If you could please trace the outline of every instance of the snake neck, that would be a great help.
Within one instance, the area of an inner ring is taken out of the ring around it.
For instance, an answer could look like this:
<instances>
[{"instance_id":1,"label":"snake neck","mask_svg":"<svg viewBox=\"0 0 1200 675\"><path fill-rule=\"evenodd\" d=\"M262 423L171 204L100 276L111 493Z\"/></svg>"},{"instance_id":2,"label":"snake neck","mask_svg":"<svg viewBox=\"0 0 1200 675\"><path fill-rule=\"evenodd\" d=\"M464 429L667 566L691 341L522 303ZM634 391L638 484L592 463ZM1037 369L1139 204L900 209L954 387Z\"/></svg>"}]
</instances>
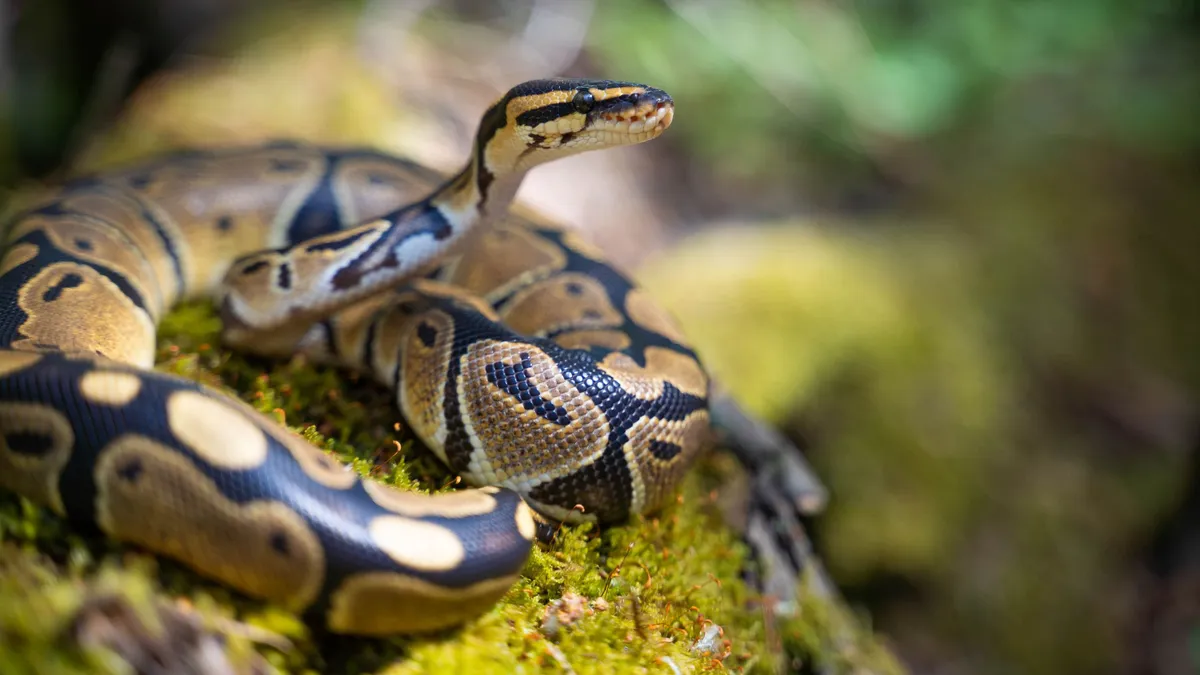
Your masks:
<instances>
[{"instance_id":1,"label":"snake neck","mask_svg":"<svg viewBox=\"0 0 1200 675\"><path fill-rule=\"evenodd\" d=\"M507 213L528 171L518 170L497 174L489 170L481 163L482 155L476 152L475 157L461 170L432 193L424 202L426 209L436 210L440 216L445 218L457 232L467 233L482 229L484 225ZM425 217L433 217L432 213Z\"/></svg>"}]
</instances>

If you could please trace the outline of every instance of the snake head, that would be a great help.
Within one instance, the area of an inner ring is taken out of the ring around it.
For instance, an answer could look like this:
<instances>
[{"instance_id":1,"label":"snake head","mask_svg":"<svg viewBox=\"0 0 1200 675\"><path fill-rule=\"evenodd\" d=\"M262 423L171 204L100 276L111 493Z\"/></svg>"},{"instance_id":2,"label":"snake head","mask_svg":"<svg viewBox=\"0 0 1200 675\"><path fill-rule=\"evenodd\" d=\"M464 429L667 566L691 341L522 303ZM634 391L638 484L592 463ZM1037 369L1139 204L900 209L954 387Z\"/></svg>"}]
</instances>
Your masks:
<instances>
[{"instance_id":1,"label":"snake head","mask_svg":"<svg viewBox=\"0 0 1200 675\"><path fill-rule=\"evenodd\" d=\"M674 104L670 96L662 90L632 82L564 78L529 81L516 86L488 110L481 123L477 140L487 169L497 175L523 171L541 163L579 152L639 143L657 138L673 121Z\"/></svg>"}]
</instances>

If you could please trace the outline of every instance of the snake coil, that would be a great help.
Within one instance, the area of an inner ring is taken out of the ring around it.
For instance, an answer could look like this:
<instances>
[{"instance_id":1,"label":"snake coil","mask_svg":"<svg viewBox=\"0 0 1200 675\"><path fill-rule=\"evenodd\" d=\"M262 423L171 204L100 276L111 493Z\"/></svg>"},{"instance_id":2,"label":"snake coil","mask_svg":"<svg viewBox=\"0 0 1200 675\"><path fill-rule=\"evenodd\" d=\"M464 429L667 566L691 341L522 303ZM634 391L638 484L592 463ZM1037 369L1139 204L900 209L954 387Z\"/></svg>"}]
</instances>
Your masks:
<instances>
[{"instance_id":1,"label":"snake coil","mask_svg":"<svg viewBox=\"0 0 1200 675\"><path fill-rule=\"evenodd\" d=\"M471 157L462 171L447 179L405 160L368 151L279 144L236 150L177 153L149 163L73 181L11 222L0 267L0 486L122 540L173 558L240 591L320 616L334 632L373 635L428 631L459 623L487 609L514 584L536 535L536 518L614 522L661 505L709 437L708 378L672 319L570 230L515 217L507 210L524 174L533 166L577 152L650 140L668 128L674 105L664 92L629 82L542 79L516 86L484 113ZM220 307L226 344L263 355L306 354L322 362L366 372L391 389L407 422L440 459L478 488L431 496L402 492L359 477L305 441L228 396L152 369L156 324L180 298L211 297Z\"/></svg>"}]
</instances>

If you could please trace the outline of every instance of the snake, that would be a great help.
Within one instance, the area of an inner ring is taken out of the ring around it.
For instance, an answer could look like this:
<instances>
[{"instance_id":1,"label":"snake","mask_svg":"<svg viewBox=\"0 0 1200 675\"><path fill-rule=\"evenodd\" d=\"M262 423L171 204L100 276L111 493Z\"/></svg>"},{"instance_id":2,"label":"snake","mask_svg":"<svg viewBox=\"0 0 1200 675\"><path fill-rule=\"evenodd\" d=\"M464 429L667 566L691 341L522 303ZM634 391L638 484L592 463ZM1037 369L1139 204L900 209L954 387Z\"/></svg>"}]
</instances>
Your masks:
<instances>
[{"instance_id":1,"label":"snake","mask_svg":"<svg viewBox=\"0 0 1200 675\"><path fill-rule=\"evenodd\" d=\"M461 171L443 174L411 160L364 148L326 147L302 141L266 142L255 146L183 150L66 180L8 220L0 269L0 488L113 539L170 558L223 585L313 619L333 633L372 636L431 632L460 624L491 608L514 585L546 523L616 523L667 504L693 459L710 443L709 376L673 318L574 229L512 209L523 176L536 166L582 152L642 143L662 135L674 118L674 101L661 89L631 82L556 78L520 83L486 108ZM267 358L303 354L316 363L363 373L390 390L398 410L421 442L472 487L429 494L407 491L365 477L234 396L155 368L156 326L170 308L192 299L211 302L220 315L223 341L231 348Z\"/></svg>"}]
</instances>

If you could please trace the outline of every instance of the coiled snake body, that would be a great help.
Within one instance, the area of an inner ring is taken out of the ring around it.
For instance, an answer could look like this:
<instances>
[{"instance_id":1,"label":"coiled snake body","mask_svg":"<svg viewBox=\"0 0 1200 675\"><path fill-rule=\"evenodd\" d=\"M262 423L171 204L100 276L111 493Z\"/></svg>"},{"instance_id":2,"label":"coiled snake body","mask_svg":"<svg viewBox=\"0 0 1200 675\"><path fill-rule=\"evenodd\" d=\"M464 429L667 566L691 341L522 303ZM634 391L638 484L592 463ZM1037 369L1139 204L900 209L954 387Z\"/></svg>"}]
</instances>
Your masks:
<instances>
[{"instance_id":1,"label":"coiled snake body","mask_svg":"<svg viewBox=\"0 0 1200 675\"><path fill-rule=\"evenodd\" d=\"M0 268L0 488L22 494L63 516L95 524L109 536L170 556L243 592L320 616L335 633L378 634L434 630L463 621L492 605L515 582L536 533L535 512L552 520L614 521L660 506L708 438L707 377L671 319L570 231L519 219L506 212L524 173L534 165L576 152L650 140L670 125L674 105L665 93L639 84L547 79L516 86L485 113L467 167L439 185L435 174L405 161L371 152L279 144L244 150L181 153L144 165L75 181L11 222ZM226 343L265 356L306 353L319 360L368 372L391 388L408 423L441 460L480 489L430 496L402 492L359 477L305 441L234 399L184 379L152 371L156 323L177 299L212 296L221 309Z\"/></svg>"}]
</instances>

